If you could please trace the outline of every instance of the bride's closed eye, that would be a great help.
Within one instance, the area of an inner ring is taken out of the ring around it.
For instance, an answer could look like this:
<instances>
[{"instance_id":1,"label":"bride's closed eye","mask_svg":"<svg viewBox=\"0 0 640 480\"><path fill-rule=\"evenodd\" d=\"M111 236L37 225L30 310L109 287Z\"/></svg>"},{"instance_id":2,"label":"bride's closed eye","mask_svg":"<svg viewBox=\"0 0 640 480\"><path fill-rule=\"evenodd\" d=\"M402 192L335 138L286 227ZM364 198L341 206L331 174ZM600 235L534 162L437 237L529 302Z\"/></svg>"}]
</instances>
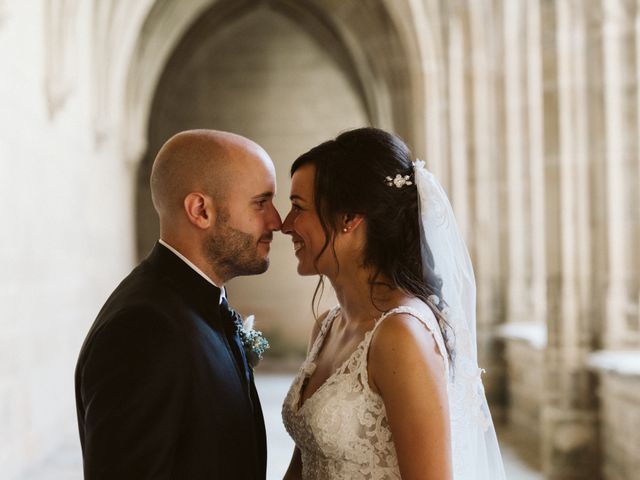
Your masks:
<instances>
[{"instance_id":1,"label":"bride's closed eye","mask_svg":"<svg viewBox=\"0 0 640 480\"><path fill-rule=\"evenodd\" d=\"M291 211L294 212L298 212L303 210L303 208L297 204L293 203L291 205Z\"/></svg>"}]
</instances>

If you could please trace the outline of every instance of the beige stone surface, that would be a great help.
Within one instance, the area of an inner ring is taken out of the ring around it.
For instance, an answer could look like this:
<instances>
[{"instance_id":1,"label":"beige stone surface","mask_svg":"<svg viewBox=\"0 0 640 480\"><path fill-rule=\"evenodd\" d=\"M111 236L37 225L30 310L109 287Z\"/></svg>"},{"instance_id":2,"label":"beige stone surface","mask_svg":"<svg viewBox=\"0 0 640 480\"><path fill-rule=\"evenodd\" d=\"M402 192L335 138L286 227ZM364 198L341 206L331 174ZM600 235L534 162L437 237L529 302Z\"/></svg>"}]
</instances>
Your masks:
<instances>
[{"instance_id":1,"label":"beige stone surface","mask_svg":"<svg viewBox=\"0 0 640 480\"><path fill-rule=\"evenodd\" d=\"M477 270L479 354L495 412L506 412L517 437L540 438L539 461L549 479L632 479L640 467L637 454L638 381L632 375L593 374L586 361L597 348L640 350L640 94L640 10L636 0L344 0L233 2L218 0L148 0L84 2L77 0L0 0L0 219L0 472L10 478L54 449L58 439L75 435L73 371L81 340L105 297L155 239L155 222L144 185L150 159L164 139L178 129L200 126L233 130L255 138L273 155L279 179L278 209L287 213L288 166L299 153L345 128L370 123L395 131L406 138L448 189ZM229 286L234 303L244 313L254 313L282 352L301 350L311 322L310 299L315 280L295 276L295 261L285 236L275 237L272 268L266 276L235 281ZM496 341L498 327L511 321L543 326L548 341L540 350L516 338Z\"/></svg>"}]
</instances>

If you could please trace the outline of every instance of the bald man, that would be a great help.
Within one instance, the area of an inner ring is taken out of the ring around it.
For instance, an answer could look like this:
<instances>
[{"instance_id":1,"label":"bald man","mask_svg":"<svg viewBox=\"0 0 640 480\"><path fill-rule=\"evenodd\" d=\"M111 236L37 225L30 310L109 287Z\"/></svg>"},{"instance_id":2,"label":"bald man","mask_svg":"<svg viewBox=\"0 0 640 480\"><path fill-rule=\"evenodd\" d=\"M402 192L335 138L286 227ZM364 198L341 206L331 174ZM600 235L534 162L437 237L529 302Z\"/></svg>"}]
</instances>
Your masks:
<instances>
[{"instance_id":1,"label":"bald man","mask_svg":"<svg viewBox=\"0 0 640 480\"><path fill-rule=\"evenodd\" d=\"M267 153L252 141L233 134L207 130L194 130L177 134L164 144L154 162L151 177L152 200L160 218L160 239L148 257L121 282L100 311L82 347L76 370L76 400L85 479L264 480L266 473L266 443L263 417L250 366L235 328L238 317L227 305L223 285L234 276L261 274L268 268L268 256L273 232L281 228L281 220L271 201L275 193L275 170Z\"/></svg>"}]
</instances>

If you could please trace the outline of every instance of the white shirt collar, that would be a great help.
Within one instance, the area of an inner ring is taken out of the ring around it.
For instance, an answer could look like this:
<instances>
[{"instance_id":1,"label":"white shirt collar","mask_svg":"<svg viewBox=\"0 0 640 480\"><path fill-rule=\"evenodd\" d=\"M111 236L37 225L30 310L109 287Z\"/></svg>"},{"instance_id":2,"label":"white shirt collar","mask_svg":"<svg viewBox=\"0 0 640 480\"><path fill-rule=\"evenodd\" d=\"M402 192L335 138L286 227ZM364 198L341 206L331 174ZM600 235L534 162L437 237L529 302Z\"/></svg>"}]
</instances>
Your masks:
<instances>
[{"instance_id":1,"label":"white shirt collar","mask_svg":"<svg viewBox=\"0 0 640 480\"><path fill-rule=\"evenodd\" d=\"M187 258L183 255L177 250L161 238L157 241L173 253L190 267L201 276L210 283L220 289L221 293L220 298L220 303L224 297L226 299L226 289L217 285L201 270L193 263Z\"/></svg>"}]
</instances>

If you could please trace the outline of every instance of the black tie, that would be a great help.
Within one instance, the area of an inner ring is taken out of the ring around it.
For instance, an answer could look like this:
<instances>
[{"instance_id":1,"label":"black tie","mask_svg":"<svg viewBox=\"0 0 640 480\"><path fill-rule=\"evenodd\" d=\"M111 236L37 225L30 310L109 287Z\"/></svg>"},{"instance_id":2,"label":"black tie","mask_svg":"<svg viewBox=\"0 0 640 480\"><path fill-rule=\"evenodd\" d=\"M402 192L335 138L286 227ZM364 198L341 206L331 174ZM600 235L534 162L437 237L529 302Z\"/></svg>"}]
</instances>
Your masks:
<instances>
[{"instance_id":1,"label":"black tie","mask_svg":"<svg viewBox=\"0 0 640 480\"><path fill-rule=\"evenodd\" d=\"M220 303L220 311L225 334L226 337L240 374L244 381L244 386L248 388L250 380L250 376L245 354L240 338L236 330L236 321L242 322L240 315L228 306L229 304L224 296Z\"/></svg>"}]
</instances>

